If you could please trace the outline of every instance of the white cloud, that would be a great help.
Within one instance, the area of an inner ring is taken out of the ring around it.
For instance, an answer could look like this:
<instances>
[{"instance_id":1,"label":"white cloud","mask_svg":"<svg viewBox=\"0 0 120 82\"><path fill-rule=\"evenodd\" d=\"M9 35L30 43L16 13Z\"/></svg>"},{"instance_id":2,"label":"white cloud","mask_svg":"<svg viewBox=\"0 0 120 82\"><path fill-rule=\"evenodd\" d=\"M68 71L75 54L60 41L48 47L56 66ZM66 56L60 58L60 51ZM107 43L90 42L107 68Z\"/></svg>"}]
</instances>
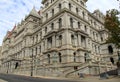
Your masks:
<instances>
[{"instance_id":1,"label":"white cloud","mask_svg":"<svg viewBox=\"0 0 120 82\"><path fill-rule=\"evenodd\" d=\"M0 46L2 43L2 41L4 37L5 36L7 31L12 29L14 26L16 22L16 24L18 23L22 20L20 19L24 19L25 15L26 15L30 12L34 5L38 11L39 10L41 3L40 5L41 1L42 0L0 0Z\"/></svg>"},{"instance_id":2,"label":"white cloud","mask_svg":"<svg viewBox=\"0 0 120 82\"><path fill-rule=\"evenodd\" d=\"M24 19L25 15L27 15L33 7L34 5L36 9L39 10L41 5L41 1L43 0L0 0L0 46L2 43L3 37L4 37L7 31L12 29L16 22L17 23L21 21L21 19ZM114 8L118 8L118 5L117 0L88 0L87 5L88 11L89 9L92 13L94 11L92 10L99 9L103 12L105 13L106 10Z\"/></svg>"},{"instance_id":3,"label":"white cloud","mask_svg":"<svg viewBox=\"0 0 120 82\"><path fill-rule=\"evenodd\" d=\"M98 9L105 14L107 10L112 9L118 9L119 5L119 4L117 0L88 0L87 5L87 9L91 11L92 12L96 9Z\"/></svg>"}]
</instances>

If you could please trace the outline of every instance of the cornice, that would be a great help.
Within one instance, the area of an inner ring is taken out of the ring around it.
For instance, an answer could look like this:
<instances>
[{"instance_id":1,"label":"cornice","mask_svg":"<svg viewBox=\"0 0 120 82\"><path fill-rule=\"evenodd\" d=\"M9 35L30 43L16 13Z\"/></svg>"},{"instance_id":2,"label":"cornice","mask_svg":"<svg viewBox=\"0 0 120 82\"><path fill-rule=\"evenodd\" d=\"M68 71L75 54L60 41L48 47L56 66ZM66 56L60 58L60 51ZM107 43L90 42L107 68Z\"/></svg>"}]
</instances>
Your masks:
<instances>
[{"instance_id":1,"label":"cornice","mask_svg":"<svg viewBox=\"0 0 120 82\"><path fill-rule=\"evenodd\" d=\"M76 14L75 13L70 11L69 9L65 8L63 9L58 13L51 17L41 25L42 27L46 24L50 22L52 20L57 17L63 13L65 13L65 12L69 13L78 18L85 22L89 25L89 22Z\"/></svg>"},{"instance_id":2,"label":"cornice","mask_svg":"<svg viewBox=\"0 0 120 82\"><path fill-rule=\"evenodd\" d=\"M92 14L93 13L88 12L88 16L90 16L97 21L103 25L105 24L102 22Z\"/></svg>"}]
</instances>

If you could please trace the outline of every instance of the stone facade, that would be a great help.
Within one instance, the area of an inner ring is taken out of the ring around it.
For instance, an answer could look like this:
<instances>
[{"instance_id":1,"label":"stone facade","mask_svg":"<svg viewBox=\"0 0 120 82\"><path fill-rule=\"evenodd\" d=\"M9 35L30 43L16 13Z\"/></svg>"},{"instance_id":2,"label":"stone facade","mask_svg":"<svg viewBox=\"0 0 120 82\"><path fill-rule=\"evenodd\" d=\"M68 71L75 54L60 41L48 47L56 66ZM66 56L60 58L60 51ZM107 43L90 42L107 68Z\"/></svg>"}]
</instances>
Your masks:
<instances>
[{"instance_id":1,"label":"stone facade","mask_svg":"<svg viewBox=\"0 0 120 82\"><path fill-rule=\"evenodd\" d=\"M40 75L45 76L63 76L68 77L73 75L77 75L78 73L93 74L98 74L101 72L115 68L111 63L110 61L110 57L112 57L116 62L117 58L117 52L116 54L117 49L114 49L114 50L111 54L107 53L108 45L110 44L105 44L105 42L108 36L107 31L104 27L104 16L99 10L95 10L94 13L90 13L86 8L86 4L87 0L42 0L42 2L43 6L41 10L37 12L34 7L31 11L25 18L25 19L20 22L19 24L14 26L13 30L8 32L5 37L3 41L2 48L2 55L1 59L2 63L1 71L5 73L20 74L40 76Z\"/></svg>"},{"instance_id":2,"label":"stone facade","mask_svg":"<svg viewBox=\"0 0 120 82\"><path fill-rule=\"evenodd\" d=\"M0 59L2 55L1 51L2 49L2 48L0 45ZM0 68L1 66L1 60L0 62Z\"/></svg>"}]
</instances>

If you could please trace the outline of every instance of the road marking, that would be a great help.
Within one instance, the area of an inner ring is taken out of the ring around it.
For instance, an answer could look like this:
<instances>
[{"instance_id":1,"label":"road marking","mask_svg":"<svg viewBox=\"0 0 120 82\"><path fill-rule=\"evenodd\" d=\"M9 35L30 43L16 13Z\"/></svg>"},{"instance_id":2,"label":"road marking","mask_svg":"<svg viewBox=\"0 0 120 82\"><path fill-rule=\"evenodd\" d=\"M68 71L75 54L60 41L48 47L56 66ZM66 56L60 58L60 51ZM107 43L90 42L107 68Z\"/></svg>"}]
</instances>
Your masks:
<instances>
[{"instance_id":1,"label":"road marking","mask_svg":"<svg viewBox=\"0 0 120 82\"><path fill-rule=\"evenodd\" d=\"M9 82L7 81L0 79L0 82Z\"/></svg>"}]
</instances>

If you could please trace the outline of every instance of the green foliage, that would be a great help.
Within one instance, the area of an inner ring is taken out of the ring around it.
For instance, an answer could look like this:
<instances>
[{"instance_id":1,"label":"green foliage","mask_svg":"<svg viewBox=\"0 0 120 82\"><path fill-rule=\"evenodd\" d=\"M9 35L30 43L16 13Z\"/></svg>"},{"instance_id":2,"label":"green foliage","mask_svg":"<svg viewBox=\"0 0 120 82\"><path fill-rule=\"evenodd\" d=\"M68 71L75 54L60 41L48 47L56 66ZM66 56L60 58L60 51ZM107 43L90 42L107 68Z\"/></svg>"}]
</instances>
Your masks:
<instances>
[{"instance_id":1,"label":"green foliage","mask_svg":"<svg viewBox=\"0 0 120 82\"><path fill-rule=\"evenodd\" d=\"M120 21L118 15L119 17L120 12L117 11L119 10L113 9L108 11L107 11L105 19L105 24L104 22L105 27L109 32L109 36L107 42L112 43L116 45L116 47L120 48Z\"/></svg>"}]
</instances>

